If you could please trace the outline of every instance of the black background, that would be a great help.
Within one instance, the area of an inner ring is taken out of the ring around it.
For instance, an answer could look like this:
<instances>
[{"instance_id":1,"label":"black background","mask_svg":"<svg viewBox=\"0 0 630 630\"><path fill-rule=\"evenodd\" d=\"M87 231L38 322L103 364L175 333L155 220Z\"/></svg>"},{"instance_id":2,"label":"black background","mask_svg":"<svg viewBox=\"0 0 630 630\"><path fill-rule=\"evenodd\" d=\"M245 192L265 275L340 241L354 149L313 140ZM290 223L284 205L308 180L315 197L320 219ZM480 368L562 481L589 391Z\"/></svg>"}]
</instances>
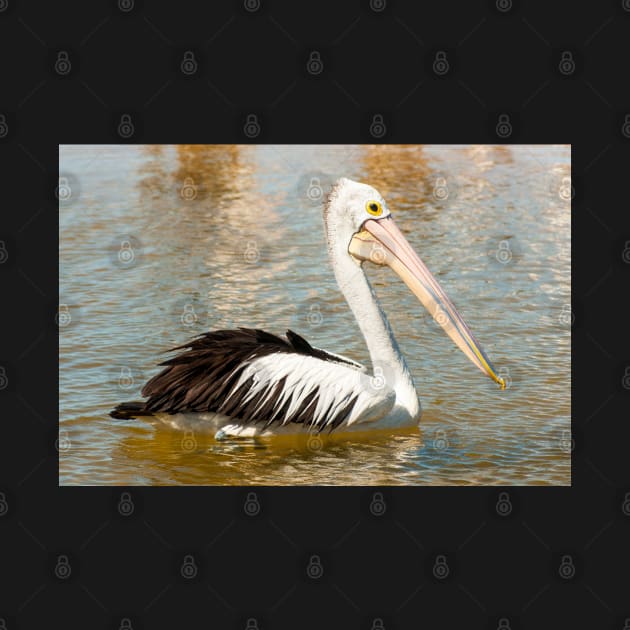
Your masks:
<instances>
[{"instance_id":1,"label":"black background","mask_svg":"<svg viewBox=\"0 0 630 630\"><path fill-rule=\"evenodd\" d=\"M249 12L243 2L157 2L131 0L40 3L0 0L0 236L9 257L1 264L0 429L0 628L269 628L619 628L629 627L630 509L623 510L630 484L629 392L621 379L630 363L627 298L630 267L622 258L630 233L628 194L630 139L622 128L630 109L630 1L578 3L513 0L453 2L307 2L262 0L259 9ZM375 114L383 117L385 143L571 143L574 196L572 208L573 360L573 488L510 488L511 513L504 517L495 509L501 488L384 488L385 513L376 516L369 510L374 488L256 488L260 511L252 517L243 510L249 488L130 488L134 511L125 517L118 509L122 488L58 488L58 337L54 319L57 306L58 208L55 196L59 143L375 142L370 130ZM193 75L182 74L180 62L190 49L198 65ZM318 555L324 573L313 580L305 570L313 555ZM188 580L180 570L186 554L194 557L197 574ZM245 121L254 113L261 133L253 140L244 133ZM507 114L512 128L508 137L497 136L498 117ZM117 130L125 113L132 120L132 136L123 139ZM437 556L444 556L449 575L440 580L433 572ZM446 53L447 72L434 72L436 53ZM61 51L67 53L67 75L54 70ZM314 51L319 52L320 74L307 71ZM68 575L55 573L61 555L67 556ZM573 568L567 580L559 569L567 555ZM560 70L568 51L572 62L568 75Z\"/></svg>"}]
</instances>

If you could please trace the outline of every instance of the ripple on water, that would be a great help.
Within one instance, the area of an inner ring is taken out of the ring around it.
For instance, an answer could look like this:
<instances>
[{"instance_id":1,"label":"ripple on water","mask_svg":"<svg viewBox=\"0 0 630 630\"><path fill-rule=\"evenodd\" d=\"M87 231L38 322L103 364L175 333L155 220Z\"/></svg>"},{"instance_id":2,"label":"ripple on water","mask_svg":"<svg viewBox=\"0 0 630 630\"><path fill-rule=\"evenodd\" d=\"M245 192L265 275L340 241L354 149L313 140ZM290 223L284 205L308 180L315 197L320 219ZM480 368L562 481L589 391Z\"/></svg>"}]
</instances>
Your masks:
<instances>
[{"instance_id":1,"label":"ripple on water","mask_svg":"<svg viewBox=\"0 0 630 630\"><path fill-rule=\"evenodd\" d=\"M570 206L557 192L570 171L569 147L314 147L78 147L61 148L61 170L73 173L82 182L79 199L60 209L60 291L78 316L60 337L60 424L70 446L60 453L60 484L205 484L512 485L570 485L570 330L559 317L570 302ZM327 262L320 210L299 198L299 177L316 172L370 181L385 194L402 230L453 299L498 369L508 369L512 385L503 393L471 366L398 279L387 269L367 268L414 377L425 410L419 430L402 435L340 441L324 436L321 450L310 451L304 440L219 442L210 434L194 431L194 449L182 448L183 432L143 420L123 421L110 419L106 413L119 401L137 398L143 381L154 373L162 351L207 328L241 325L260 326L279 333L293 327L317 345L368 363L366 349ZM124 270L111 259L111 244L120 234L131 234L143 248L136 264ZM175 307L192 299L202 315L193 331L179 326ZM121 388L111 367L131 366L138 379L131 388ZM491 254L501 241L509 242L514 257L503 265ZM200 194L189 202L179 195L185 178L192 176ZM450 195L439 199L433 194L437 176L445 179ZM269 229L259 230L262 211ZM322 318L308 317L315 307Z\"/></svg>"}]
</instances>

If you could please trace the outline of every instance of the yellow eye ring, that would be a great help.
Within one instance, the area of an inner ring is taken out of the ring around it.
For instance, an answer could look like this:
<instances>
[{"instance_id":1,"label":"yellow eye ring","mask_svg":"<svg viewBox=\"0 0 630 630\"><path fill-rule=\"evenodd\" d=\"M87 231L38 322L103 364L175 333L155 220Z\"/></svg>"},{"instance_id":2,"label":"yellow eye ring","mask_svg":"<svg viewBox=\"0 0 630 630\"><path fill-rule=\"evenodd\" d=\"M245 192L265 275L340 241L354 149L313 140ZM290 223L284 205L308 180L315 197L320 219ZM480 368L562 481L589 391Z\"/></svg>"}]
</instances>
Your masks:
<instances>
[{"instance_id":1,"label":"yellow eye ring","mask_svg":"<svg viewBox=\"0 0 630 630\"><path fill-rule=\"evenodd\" d=\"M366 203L365 209L366 208L367 213L373 216L380 216L383 211L381 204L377 201L371 200Z\"/></svg>"}]
</instances>

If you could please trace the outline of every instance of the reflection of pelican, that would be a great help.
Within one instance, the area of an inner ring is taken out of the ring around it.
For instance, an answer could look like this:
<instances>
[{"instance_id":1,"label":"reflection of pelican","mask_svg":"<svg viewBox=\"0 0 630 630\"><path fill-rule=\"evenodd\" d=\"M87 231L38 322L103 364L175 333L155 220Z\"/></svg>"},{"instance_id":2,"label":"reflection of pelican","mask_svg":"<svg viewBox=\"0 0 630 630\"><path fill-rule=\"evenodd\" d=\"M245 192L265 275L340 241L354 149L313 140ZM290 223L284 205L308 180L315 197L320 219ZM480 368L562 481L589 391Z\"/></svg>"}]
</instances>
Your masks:
<instances>
[{"instance_id":1,"label":"reflection of pelican","mask_svg":"<svg viewBox=\"0 0 630 630\"><path fill-rule=\"evenodd\" d=\"M166 367L145 385L142 391L147 401L121 404L110 414L117 418L161 414L193 414L202 419L204 414L224 419L223 434L236 435L324 429L343 431L409 427L418 424L421 408L411 376L385 316L362 269L363 261L390 266L403 280L457 345L479 369L503 387L503 382L455 308L438 283L395 225L385 202L373 187L341 178L333 188L324 209L324 219L329 252L338 284L355 316L366 341L373 365L373 374L350 359L315 348L290 330L285 340L260 330L241 329L208 332L174 350L186 350L161 364Z\"/></svg>"}]
</instances>

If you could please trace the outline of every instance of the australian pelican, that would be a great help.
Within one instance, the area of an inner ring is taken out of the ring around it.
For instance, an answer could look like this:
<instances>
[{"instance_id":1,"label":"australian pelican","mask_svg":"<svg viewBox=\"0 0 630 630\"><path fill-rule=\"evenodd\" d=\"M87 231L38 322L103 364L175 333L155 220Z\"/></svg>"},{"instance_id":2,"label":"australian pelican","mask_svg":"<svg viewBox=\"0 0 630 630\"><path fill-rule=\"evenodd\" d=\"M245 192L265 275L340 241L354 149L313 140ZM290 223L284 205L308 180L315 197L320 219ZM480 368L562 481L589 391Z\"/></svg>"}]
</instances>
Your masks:
<instances>
[{"instance_id":1,"label":"australian pelican","mask_svg":"<svg viewBox=\"0 0 630 630\"><path fill-rule=\"evenodd\" d=\"M328 250L337 282L355 317L367 344L372 364L372 371L348 358L313 347L299 335L289 330L285 339L257 329L218 330L205 333L175 349L184 351L160 364L164 369L145 384L141 393L147 400L120 404L109 415L119 418L153 415L195 414L196 418L221 418L221 435L246 436L293 432L330 430L339 432L410 427L419 424L421 406L411 375L383 311L363 270L364 261L389 266L397 273L466 356L483 372L504 388L505 384L444 291L398 229L382 196L371 186L342 178L333 187L324 206L324 222Z\"/></svg>"}]
</instances>

